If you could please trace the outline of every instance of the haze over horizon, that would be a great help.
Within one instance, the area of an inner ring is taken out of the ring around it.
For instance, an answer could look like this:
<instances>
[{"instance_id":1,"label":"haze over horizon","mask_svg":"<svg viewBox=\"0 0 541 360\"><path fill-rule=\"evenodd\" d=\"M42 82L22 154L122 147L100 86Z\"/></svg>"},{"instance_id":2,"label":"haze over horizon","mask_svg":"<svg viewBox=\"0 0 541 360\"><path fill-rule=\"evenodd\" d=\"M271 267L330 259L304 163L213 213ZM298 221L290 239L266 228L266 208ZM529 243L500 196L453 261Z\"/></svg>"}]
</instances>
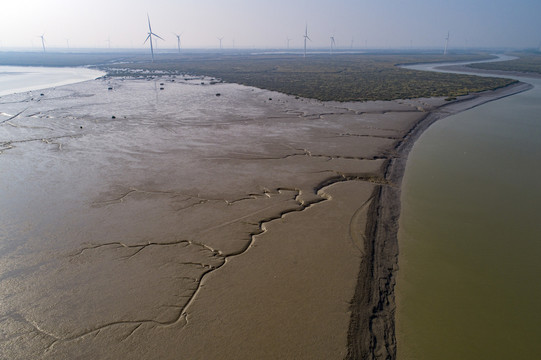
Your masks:
<instances>
[{"instance_id":1,"label":"haze over horizon","mask_svg":"<svg viewBox=\"0 0 541 360\"><path fill-rule=\"evenodd\" d=\"M219 48L218 37L223 37L223 48L286 48L289 37L292 50L302 48L305 25L312 41L307 43L310 49L329 47L330 37L334 35L337 48L443 48L446 35L450 32L449 50L474 47L491 48L539 48L541 44L541 23L538 18L541 11L541 2L530 0L505 1L501 0L452 1L404 0L340 0L256 1L236 0L225 1L213 0L153 0L86 1L78 0L17 0L3 3L0 7L3 18L0 24L0 50L21 48L39 51L42 45L40 35L44 34L46 47L52 49L79 48L143 48L148 29L147 12L151 18L153 32L165 39L158 41L158 48L177 48L176 34L182 33L181 46L185 48Z\"/></svg>"}]
</instances>

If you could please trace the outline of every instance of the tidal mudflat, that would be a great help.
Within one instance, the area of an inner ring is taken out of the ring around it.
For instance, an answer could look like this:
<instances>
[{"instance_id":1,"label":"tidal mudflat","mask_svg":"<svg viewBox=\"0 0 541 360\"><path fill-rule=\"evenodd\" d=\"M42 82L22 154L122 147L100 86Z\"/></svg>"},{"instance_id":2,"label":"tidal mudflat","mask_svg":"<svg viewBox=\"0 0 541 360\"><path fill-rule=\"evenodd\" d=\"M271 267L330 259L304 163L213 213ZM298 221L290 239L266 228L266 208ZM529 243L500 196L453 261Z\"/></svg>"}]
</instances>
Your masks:
<instances>
[{"instance_id":1,"label":"tidal mudflat","mask_svg":"<svg viewBox=\"0 0 541 360\"><path fill-rule=\"evenodd\" d=\"M40 358L44 359L101 358L179 359L210 358L253 359L277 358L338 359L364 352L395 355L392 289L396 260L396 215L400 180L409 146L424 126L437 118L520 89L519 85L447 105L443 98L355 103L319 102L233 84L211 84L210 78L164 77L141 79L105 78L43 91L0 97L0 325L0 357L14 359ZM380 217L392 216L382 224Z\"/></svg>"}]
</instances>

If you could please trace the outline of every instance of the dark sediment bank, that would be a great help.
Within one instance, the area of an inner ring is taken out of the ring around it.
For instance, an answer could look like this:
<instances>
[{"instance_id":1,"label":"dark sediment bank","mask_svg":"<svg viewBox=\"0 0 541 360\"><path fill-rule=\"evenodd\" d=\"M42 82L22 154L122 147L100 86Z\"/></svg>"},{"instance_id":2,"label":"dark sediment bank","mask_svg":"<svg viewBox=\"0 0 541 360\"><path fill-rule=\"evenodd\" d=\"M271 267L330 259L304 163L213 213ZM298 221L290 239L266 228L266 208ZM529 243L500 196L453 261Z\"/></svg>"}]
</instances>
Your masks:
<instances>
[{"instance_id":1,"label":"dark sediment bank","mask_svg":"<svg viewBox=\"0 0 541 360\"><path fill-rule=\"evenodd\" d=\"M351 304L351 319L348 334L348 353L346 359L396 359L395 316L395 273L398 269L398 234L400 211L400 186L405 170L408 155L416 141L428 127L438 120L483 104L531 89L531 85L524 83L518 83L503 88L472 95L442 106L428 113L426 117L418 121L404 137L395 145L396 154L387 161L385 169L385 179L392 185L379 185L374 192L374 201L369 210L366 232L365 257L361 263L357 286Z\"/></svg>"}]
</instances>

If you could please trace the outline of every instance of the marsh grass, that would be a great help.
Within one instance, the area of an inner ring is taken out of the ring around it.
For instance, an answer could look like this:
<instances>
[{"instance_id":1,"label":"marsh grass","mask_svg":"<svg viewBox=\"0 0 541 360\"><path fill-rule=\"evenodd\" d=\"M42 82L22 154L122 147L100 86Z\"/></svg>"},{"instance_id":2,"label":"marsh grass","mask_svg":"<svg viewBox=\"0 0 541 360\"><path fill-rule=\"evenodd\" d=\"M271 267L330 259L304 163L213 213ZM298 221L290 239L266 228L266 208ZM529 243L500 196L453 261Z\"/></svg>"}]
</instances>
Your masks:
<instances>
[{"instance_id":1,"label":"marsh grass","mask_svg":"<svg viewBox=\"0 0 541 360\"><path fill-rule=\"evenodd\" d=\"M440 97L453 98L475 92L507 86L516 81L507 79L489 78L474 76L426 72L399 68L397 64L425 62L439 62L457 60L477 60L487 55L458 55L452 56L420 55L337 54L339 55L313 55L304 59L299 56L257 55L245 56L183 57L158 61L154 63L142 63L122 64L117 67L126 70L132 69L159 70L174 74L190 74L211 76L226 81L281 92L287 94L326 101L358 101L403 99L425 97ZM129 71L119 73L119 75L128 75Z\"/></svg>"},{"instance_id":2,"label":"marsh grass","mask_svg":"<svg viewBox=\"0 0 541 360\"><path fill-rule=\"evenodd\" d=\"M254 55L246 51L238 53L224 52L220 54L200 51L188 54L158 54L156 62L150 63L148 54L138 53L30 53L0 52L0 64L8 65L61 66L73 66L92 65L107 71L110 76L139 76L155 73L185 75L204 75L214 77L222 81L241 84L276 91L296 96L327 101L358 101L403 99L425 97L444 97L448 99L475 92L502 87L511 84L514 80L418 71L401 68L395 65L425 62L440 62L474 60L490 58L488 54L467 54L441 55L412 53L358 54L311 54L305 59L298 54L268 54ZM523 60L522 64L531 63L533 67L537 66L539 58ZM499 63L487 64L494 66Z\"/></svg>"}]
</instances>

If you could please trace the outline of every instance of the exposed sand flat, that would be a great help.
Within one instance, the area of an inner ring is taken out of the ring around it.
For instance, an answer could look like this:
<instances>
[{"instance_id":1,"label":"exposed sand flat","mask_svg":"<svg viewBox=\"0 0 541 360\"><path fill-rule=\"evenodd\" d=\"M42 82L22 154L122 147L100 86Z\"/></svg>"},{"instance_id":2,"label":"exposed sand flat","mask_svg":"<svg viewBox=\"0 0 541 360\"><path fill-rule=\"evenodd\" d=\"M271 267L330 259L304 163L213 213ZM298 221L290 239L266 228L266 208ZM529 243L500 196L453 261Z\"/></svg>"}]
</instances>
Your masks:
<instances>
[{"instance_id":1,"label":"exposed sand flat","mask_svg":"<svg viewBox=\"0 0 541 360\"><path fill-rule=\"evenodd\" d=\"M192 81L164 78L155 80L103 79L37 93L6 96L0 99L0 176L0 327L0 357L12 359L42 358L47 359L100 358L179 359L210 358L239 359L270 358L339 359L361 353L394 356L392 277L396 256L396 224L399 184L409 145L432 120L523 88L515 87L439 108L445 101L428 99L363 103L323 103L231 84L197 85ZM376 307L379 298L386 304Z\"/></svg>"}]
</instances>

